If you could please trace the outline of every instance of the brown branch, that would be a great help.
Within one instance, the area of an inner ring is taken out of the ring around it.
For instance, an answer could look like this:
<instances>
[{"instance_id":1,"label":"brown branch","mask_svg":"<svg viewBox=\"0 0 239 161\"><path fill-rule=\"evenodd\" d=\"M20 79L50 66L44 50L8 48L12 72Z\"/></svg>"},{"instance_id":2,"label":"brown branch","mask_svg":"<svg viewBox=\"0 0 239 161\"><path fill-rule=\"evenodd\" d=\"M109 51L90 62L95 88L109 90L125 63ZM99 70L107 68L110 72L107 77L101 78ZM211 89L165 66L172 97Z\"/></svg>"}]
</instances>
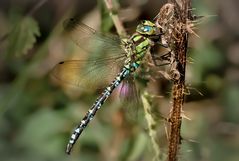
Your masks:
<instances>
[{"instance_id":1,"label":"brown branch","mask_svg":"<svg viewBox=\"0 0 239 161\"><path fill-rule=\"evenodd\" d=\"M180 134L182 119L182 111L184 100L185 78L186 57L188 42L188 32L187 27L188 19L191 19L191 11L190 13L191 4L190 0L183 0L179 1L173 0L169 0L170 3L165 4L161 9L159 14L156 20L156 24L162 26L165 34L163 35L162 40L166 42L171 50L171 78L173 83L172 90L172 95L173 103L168 120L170 124L169 133L168 159L168 161L177 161L178 159L177 155L180 148L181 140L181 134Z\"/></svg>"}]
</instances>

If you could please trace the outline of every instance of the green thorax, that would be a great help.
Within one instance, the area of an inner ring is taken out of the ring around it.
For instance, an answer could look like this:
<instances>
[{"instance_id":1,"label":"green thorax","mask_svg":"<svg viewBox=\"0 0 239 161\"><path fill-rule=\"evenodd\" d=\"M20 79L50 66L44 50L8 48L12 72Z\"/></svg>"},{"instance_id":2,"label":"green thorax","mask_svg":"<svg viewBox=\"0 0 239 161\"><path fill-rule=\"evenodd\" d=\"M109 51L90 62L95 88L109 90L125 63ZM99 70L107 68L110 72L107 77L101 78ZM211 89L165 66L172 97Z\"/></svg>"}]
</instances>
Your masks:
<instances>
[{"instance_id":1,"label":"green thorax","mask_svg":"<svg viewBox=\"0 0 239 161\"><path fill-rule=\"evenodd\" d=\"M129 39L124 39L124 47L126 52L126 56L127 58L125 61L125 65L127 65L131 67L131 71L133 71L137 68L138 68L147 52L150 48L151 47L153 42L149 39L150 38L145 37L138 33L134 33Z\"/></svg>"},{"instance_id":2,"label":"green thorax","mask_svg":"<svg viewBox=\"0 0 239 161\"><path fill-rule=\"evenodd\" d=\"M126 56L127 58L125 62L127 64L128 64L136 63L137 64L132 66L138 67L141 63L142 60L149 49L154 45L154 41L152 38L156 36L157 37L161 35L162 33L160 32L161 30L155 26L155 24L147 20L144 20L137 26L136 31L129 39L123 39L123 45L126 52Z\"/></svg>"},{"instance_id":3,"label":"green thorax","mask_svg":"<svg viewBox=\"0 0 239 161\"><path fill-rule=\"evenodd\" d=\"M132 53L130 54L132 55L129 55L132 59L136 61L141 60L142 60L149 49L152 45L152 44L151 40L137 33L136 33L132 35L130 39L131 45L130 45Z\"/></svg>"}]
</instances>

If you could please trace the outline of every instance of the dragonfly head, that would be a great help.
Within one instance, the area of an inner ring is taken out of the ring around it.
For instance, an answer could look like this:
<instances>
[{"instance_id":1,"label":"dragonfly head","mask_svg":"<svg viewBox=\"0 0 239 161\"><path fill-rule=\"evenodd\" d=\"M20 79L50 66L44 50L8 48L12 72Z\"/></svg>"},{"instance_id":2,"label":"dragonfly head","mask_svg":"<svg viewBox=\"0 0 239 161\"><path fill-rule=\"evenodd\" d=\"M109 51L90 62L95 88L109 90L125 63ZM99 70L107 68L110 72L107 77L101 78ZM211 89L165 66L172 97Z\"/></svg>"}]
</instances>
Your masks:
<instances>
[{"instance_id":1,"label":"dragonfly head","mask_svg":"<svg viewBox=\"0 0 239 161\"><path fill-rule=\"evenodd\" d=\"M140 21L142 22L137 26L136 31L137 32L142 35L149 36L153 36L162 35L162 31L161 27L156 27L156 25L150 21L146 20L142 20L144 21Z\"/></svg>"}]
</instances>

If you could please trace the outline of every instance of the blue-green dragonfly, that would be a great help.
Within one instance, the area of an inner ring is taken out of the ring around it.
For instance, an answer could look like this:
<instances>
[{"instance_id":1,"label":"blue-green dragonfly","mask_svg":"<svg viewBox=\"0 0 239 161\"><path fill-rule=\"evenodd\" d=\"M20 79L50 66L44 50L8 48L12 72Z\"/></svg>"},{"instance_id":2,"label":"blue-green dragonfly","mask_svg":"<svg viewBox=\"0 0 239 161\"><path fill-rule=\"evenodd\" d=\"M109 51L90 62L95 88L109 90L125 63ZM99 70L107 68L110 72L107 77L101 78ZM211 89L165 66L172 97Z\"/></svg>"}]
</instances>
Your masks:
<instances>
[{"instance_id":1,"label":"blue-green dragonfly","mask_svg":"<svg viewBox=\"0 0 239 161\"><path fill-rule=\"evenodd\" d=\"M130 78L133 73L139 68L149 50L156 44L160 44L160 38L163 33L161 28L155 26L155 24L148 20L144 20L137 26L136 31L131 37L122 39L115 35L105 34L98 32L84 24L80 23L73 19L67 20L64 25L66 31L69 31L72 38L79 46L90 53L87 61L77 60L64 61L57 64L53 69L52 74L58 79L64 82L80 87L91 88L95 86L95 82L99 79L108 84L104 90L91 107L86 114L77 127L76 127L71 136L66 149L66 153L69 154L77 140L85 128L93 118L97 112L114 90L116 88L121 84L123 80ZM109 61L115 61L118 67L120 66L120 70L116 76L115 74L112 82L108 82L107 76L114 71L117 67L108 65ZM106 55L107 58L102 58L102 53ZM100 65L100 68L96 67Z\"/></svg>"}]
</instances>

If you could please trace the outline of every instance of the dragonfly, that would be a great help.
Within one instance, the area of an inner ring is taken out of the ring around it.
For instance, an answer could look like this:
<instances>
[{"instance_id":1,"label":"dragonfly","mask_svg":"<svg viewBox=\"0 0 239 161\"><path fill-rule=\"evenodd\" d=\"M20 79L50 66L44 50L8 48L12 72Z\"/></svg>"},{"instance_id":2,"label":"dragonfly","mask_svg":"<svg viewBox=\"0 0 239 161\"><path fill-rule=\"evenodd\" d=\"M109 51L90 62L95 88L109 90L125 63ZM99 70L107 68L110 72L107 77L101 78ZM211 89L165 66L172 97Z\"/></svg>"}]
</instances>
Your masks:
<instances>
[{"instance_id":1,"label":"dragonfly","mask_svg":"<svg viewBox=\"0 0 239 161\"><path fill-rule=\"evenodd\" d=\"M99 79L105 79L101 82L108 83L101 94L100 94L96 100L72 133L66 148L66 153L70 154L74 145L79 137L98 111L116 88L125 80L130 78L141 65L149 50L158 43L162 34L162 29L154 24L153 22L146 20L141 21L136 28L136 31L129 38L121 38L116 35L106 34L98 32L88 26L73 19L71 19L64 22L65 31L69 32L73 41L86 51L89 52L89 57L86 61L82 60L72 60L60 62L53 68L52 73L58 80L80 87L87 87L94 88L95 82ZM114 78L110 83L106 77L115 70L116 63L120 66L120 71L116 75L112 74ZM110 67L107 63L112 60L116 62ZM106 58L102 58L102 53L106 55ZM97 53L100 49L101 47L101 52Z\"/></svg>"}]
</instances>

